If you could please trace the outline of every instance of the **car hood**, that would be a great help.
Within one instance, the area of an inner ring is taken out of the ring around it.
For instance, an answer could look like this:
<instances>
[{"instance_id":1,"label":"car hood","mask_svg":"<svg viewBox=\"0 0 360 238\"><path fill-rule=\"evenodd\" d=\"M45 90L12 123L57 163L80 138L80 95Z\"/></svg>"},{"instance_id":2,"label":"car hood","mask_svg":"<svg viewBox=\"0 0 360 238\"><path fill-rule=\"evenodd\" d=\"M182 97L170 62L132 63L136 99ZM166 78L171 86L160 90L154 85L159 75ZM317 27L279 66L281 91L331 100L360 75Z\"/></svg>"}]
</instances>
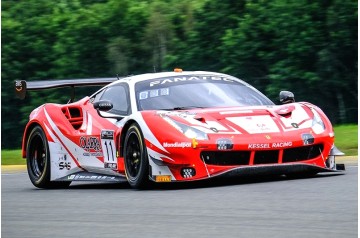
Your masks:
<instances>
[{"instance_id":1,"label":"car hood","mask_svg":"<svg viewBox=\"0 0 360 238\"><path fill-rule=\"evenodd\" d=\"M293 103L284 105L276 106L275 105L269 106L234 107L228 108L198 109L175 111L159 111L158 113L163 117L168 117L178 122L198 129L206 133L213 134L238 134L283 133L289 131L299 130L312 127L315 107L312 107L311 104L299 103Z\"/></svg>"}]
</instances>

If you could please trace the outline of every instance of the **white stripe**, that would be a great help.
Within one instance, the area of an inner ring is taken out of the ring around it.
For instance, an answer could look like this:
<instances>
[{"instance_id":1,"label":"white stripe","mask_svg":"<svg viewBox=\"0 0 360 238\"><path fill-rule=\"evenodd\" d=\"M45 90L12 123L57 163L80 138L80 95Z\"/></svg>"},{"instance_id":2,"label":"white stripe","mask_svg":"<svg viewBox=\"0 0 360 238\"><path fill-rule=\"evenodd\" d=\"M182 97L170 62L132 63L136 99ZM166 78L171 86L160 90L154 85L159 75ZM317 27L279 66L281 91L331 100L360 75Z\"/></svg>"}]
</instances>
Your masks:
<instances>
[{"instance_id":1,"label":"white stripe","mask_svg":"<svg viewBox=\"0 0 360 238\"><path fill-rule=\"evenodd\" d=\"M89 113L88 115L87 128L86 134L89 135L93 134L92 133L92 117Z\"/></svg>"},{"instance_id":2,"label":"white stripe","mask_svg":"<svg viewBox=\"0 0 360 238\"><path fill-rule=\"evenodd\" d=\"M244 129L249 133L251 134L264 133L268 133L279 132L279 128L278 127L270 116L264 115L263 116L259 116L241 117L227 117L226 119L231 122Z\"/></svg>"}]
</instances>

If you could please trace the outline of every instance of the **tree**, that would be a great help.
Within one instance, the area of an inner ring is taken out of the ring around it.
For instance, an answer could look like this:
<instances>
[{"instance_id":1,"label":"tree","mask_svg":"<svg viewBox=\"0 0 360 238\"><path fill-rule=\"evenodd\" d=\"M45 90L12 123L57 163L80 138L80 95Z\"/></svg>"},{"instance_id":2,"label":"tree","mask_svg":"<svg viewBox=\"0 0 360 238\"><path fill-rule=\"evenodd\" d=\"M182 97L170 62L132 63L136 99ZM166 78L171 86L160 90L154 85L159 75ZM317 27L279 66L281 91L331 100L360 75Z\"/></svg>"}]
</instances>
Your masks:
<instances>
[{"instance_id":1,"label":"tree","mask_svg":"<svg viewBox=\"0 0 360 238\"><path fill-rule=\"evenodd\" d=\"M298 101L309 101L321 106L334 123L340 122L345 123L350 115L355 120L354 113L348 113L344 107L357 108L357 93L350 89L349 85L356 89L356 64L357 60L355 54L357 47L355 32L356 20L356 5L349 0L340 4L320 1L293 1L275 0L273 1L247 1L244 13L240 19L237 27L227 30L223 38L222 48L223 52L222 58L226 65L224 71L237 75L243 73L246 80L265 92L275 101L280 90L288 89L295 92ZM345 94L350 97L345 103ZM345 69L340 65L346 65Z\"/></svg>"}]
</instances>

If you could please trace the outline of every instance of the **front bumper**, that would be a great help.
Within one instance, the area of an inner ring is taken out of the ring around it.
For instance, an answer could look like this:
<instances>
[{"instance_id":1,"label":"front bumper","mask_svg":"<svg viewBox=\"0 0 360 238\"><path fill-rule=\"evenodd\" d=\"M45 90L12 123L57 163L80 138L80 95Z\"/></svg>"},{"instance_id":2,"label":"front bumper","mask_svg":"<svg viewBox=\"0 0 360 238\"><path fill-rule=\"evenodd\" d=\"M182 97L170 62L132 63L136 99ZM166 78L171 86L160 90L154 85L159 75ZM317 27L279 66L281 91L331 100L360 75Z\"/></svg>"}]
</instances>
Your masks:
<instances>
[{"instance_id":1,"label":"front bumper","mask_svg":"<svg viewBox=\"0 0 360 238\"><path fill-rule=\"evenodd\" d=\"M276 175L280 175L301 174L313 174L317 173L326 172L341 174L344 174L345 170L345 164L337 164L335 169L331 169L308 164L302 164L282 164L270 165L252 166L240 167L232 169L223 173L211 176L212 177L228 176L231 177L247 176L251 175L253 176Z\"/></svg>"}]
</instances>

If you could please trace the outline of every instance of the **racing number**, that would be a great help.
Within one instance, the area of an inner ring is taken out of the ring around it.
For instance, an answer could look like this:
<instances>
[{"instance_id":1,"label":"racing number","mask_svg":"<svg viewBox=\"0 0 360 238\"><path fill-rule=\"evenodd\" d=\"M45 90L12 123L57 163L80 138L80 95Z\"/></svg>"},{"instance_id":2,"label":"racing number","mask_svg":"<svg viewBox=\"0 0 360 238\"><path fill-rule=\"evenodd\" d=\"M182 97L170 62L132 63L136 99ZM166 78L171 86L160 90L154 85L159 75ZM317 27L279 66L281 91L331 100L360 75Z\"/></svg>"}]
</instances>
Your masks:
<instances>
[{"instance_id":1,"label":"racing number","mask_svg":"<svg viewBox=\"0 0 360 238\"><path fill-rule=\"evenodd\" d=\"M102 130L101 133L101 142L104 159L104 167L106 168L117 169L117 162L115 145L114 136L114 131L110 130Z\"/></svg>"}]
</instances>

